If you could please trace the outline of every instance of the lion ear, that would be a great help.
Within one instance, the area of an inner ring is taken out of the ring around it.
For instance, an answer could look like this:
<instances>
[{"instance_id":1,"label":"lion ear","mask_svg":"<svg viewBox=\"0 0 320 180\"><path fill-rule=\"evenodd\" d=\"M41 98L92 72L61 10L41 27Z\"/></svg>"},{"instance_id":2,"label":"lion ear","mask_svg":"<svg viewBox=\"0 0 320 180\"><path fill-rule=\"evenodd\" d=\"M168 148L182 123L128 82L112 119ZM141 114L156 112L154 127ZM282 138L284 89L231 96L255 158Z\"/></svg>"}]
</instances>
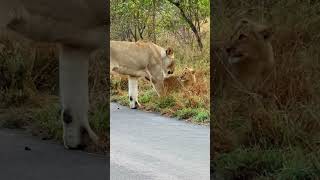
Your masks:
<instances>
[{"instance_id":1,"label":"lion ear","mask_svg":"<svg viewBox=\"0 0 320 180\"><path fill-rule=\"evenodd\" d=\"M265 28L259 32L263 37L265 40L269 40L272 36L274 32L273 28L272 27L269 27Z\"/></svg>"},{"instance_id":2,"label":"lion ear","mask_svg":"<svg viewBox=\"0 0 320 180\"><path fill-rule=\"evenodd\" d=\"M169 47L168 49L167 47L166 54L168 56L169 56L173 54L173 49Z\"/></svg>"}]
</instances>

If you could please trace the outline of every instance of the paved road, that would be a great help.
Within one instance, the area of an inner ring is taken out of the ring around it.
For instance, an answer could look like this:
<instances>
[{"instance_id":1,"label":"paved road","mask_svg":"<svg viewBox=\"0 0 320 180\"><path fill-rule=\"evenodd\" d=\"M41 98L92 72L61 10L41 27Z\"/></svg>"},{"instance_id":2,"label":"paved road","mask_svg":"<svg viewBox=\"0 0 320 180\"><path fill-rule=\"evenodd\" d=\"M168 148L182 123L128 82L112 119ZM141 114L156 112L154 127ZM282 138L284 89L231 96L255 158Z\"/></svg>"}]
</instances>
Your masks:
<instances>
[{"instance_id":1,"label":"paved road","mask_svg":"<svg viewBox=\"0 0 320 180\"><path fill-rule=\"evenodd\" d=\"M111 162L110 174L112 180L154 180L174 180L178 179L185 180L209 180L209 163L210 152L209 127L200 126L159 116L159 115L151 113L147 113L135 110L131 110L125 107L114 104L111 104L111 119L110 123L111 149Z\"/></svg>"},{"instance_id":2,"label":"paved road","mask_svg":"<svg viewBox=\"0 0 320 180\"><path fill-rule=\"evenodd\" d=\"M60 144L49 141L38 140L40 138L32 137L27 133L20 131L14 130L0 129L0 179L3 180L73 180L71 179L80 180L105 180L109 179L107 163L107 157L103 155L90 154L82 151L73 151L67 150ZM24 148L28 147L27 150Z\"/></svg>"}]
</instances>

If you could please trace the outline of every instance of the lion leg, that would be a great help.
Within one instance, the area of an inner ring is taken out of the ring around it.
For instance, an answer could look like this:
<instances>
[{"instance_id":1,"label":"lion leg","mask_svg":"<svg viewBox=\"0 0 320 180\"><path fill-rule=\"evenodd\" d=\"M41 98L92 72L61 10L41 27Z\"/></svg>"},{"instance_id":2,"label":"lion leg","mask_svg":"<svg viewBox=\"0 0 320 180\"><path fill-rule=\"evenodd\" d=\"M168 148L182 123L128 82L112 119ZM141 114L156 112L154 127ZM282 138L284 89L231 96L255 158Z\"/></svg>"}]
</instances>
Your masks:
<instances>
[{"instance_id":1,"label":"lion leg","mask_svg":"<svg viewBox=\"0 0 320 180\"><path fill-rule=\"evenodd\" d=\"M137 77L133 77L129 76L128 81L128 87L129 85L128 89L129 99L130 103L129 104L131 109L136 109L139 105L140 107L140 103L138 101L138 79Z\"/></svg>"},{"instance_id":2,"label":"lion leg","mask_svg":"<svg viewBox=\"0 0 320 180\"><path fill-rule=\"evenodd\" d=\"M152 84L153 87L159 97L161 97L165 95L166 93L166 91L164 85L164 80L157 80L159 81L154 81Z\"/></svg>"},{"instance_id":3,"label":"lion leg","mask_svg":"<svg viewBox=\"0 0 320 180\"><path fill-rule=\"evenodd\" d=\"M150 77L151 81L150 81L154 90L155 90L158 96L160 97L165 95L164 78L161 67L157 66L158 67L153 67L152 69L148 70L147 71L148 76L145 77Z\"/></svg>"},{"instance_id":4,"label":"lion leg","mask_svg":"<svg viewBox=\"0 0 320 180\"><path fill-rule=\"evenodd\" d=\"M59 66L60 92L62 108L62 112L61 116L63 123L63 134L64 144L66 148L76 148L80 146L82 142L82 130L86 130L88 134L93 141L97 142L98 138L89 126L88 117L89 98L88 97L88 68L89 52L84 51L77 49L61 45L60 49Z\"/></svg>"}]
</instances>

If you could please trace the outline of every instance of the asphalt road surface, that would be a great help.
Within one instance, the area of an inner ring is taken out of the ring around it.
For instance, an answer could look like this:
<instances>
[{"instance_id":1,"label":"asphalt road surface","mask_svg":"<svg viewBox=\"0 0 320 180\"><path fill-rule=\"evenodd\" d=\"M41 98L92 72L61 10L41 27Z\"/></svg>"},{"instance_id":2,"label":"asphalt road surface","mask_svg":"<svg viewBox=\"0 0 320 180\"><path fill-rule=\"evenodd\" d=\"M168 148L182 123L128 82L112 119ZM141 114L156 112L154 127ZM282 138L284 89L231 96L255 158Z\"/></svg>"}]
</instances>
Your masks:
<instances>
[{"instance_id":1,"label":"asphalt road surface","mask_svg":"<svg viewBox=\"0 0 320 180\"><path fill-rule=\"evenodd\" d=\"M110 171L110 176L112 180L187 180L210 180L210 160L210 150L209 127L201 126L160 116L160 115L133 110L111 103L111 109L110 133L111 138Z\"/></svg>"},{"instance_id":2,"label":"asphalt road surface","mask_svg":"<svg viewBox=\"0 0 320 180\"><path fill-rule=\"evenodd\" d=\"M95 154L90 154L82 151L68 150L64 149L63 145L50 141L44 141L32 136L25 132L16 130L0 129L0 179L3 180L73 180L71 179L80 180L105 180L109 179L108 169L107 164L108 160L107 156Z\"/></svg>"}]
</instances>

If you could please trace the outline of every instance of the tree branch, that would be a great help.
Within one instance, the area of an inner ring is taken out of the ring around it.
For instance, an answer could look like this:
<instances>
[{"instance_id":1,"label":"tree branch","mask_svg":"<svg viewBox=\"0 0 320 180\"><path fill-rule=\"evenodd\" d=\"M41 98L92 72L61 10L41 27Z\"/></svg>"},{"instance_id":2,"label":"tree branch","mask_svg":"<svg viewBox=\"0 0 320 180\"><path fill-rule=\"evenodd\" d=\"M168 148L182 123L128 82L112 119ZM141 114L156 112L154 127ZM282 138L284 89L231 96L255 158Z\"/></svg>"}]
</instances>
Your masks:
<instances>
[{"instance_id":1,"label":"tree branch","mask_svg":"<svg viewBox=\"0 0 320 180\"><path fill-rule=\"evenodd\" d=\"M185 21L188 23L191 29L195 35L198 43L198 45L201 51L203 49L203 45L200 37L196 27L193 23L191 19L188 18L184 10L180 5L180 1L168 0L168 1L177 7L180 11L180 13Z\"/></svg>"}]
</instances>

